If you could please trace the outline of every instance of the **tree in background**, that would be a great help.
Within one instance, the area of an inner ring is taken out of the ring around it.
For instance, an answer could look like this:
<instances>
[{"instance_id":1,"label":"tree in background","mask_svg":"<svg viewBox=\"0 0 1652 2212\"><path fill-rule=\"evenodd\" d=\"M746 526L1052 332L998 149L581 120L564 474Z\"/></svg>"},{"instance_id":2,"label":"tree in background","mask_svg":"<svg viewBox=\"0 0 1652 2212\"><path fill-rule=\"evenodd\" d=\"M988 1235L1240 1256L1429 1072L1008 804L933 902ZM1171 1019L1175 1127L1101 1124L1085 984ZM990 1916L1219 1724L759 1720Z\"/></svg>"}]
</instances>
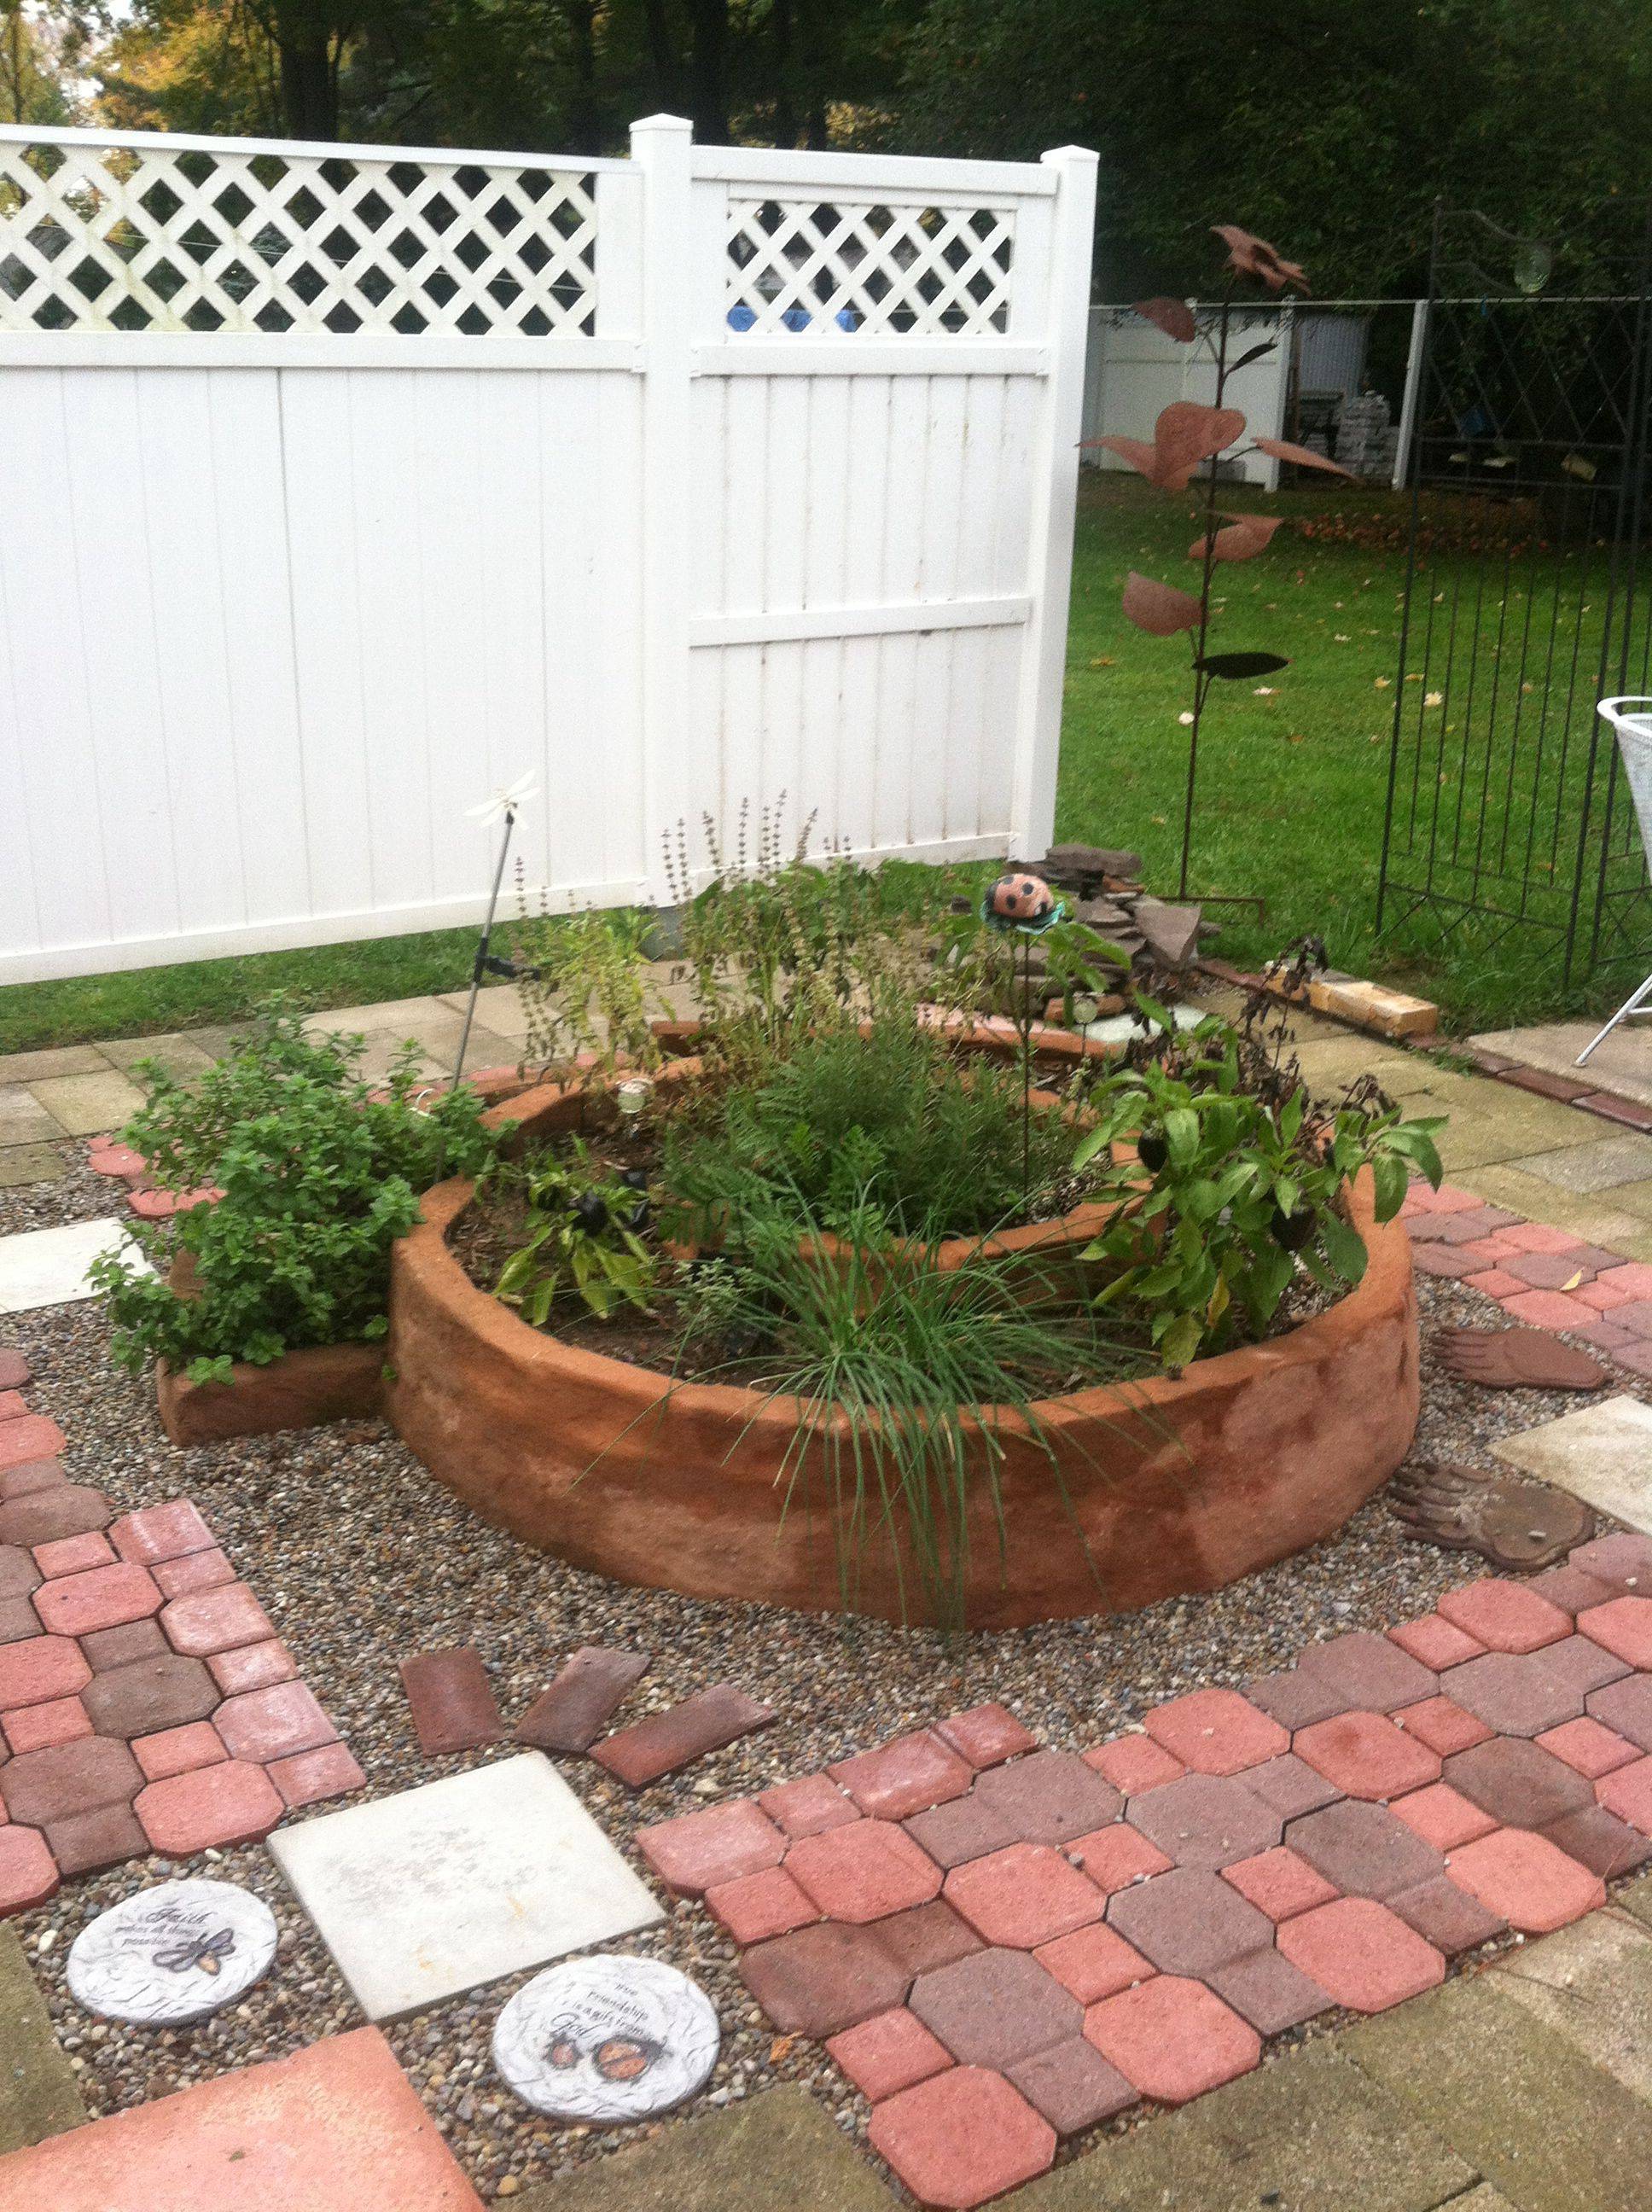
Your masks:
<instances>
[{"instance_id":1,"label":"tree in background","mask_svg":"<svg viewBox=\"0 0 1652 2212\"><path fill-rule=\"evenodd\" d=\"M0 122L67 125L83 121L86 86L82 75L88 50L102 27L100 15L92 9L49 3L49 0L0 0Z\"/></svg>"}]
</instances>

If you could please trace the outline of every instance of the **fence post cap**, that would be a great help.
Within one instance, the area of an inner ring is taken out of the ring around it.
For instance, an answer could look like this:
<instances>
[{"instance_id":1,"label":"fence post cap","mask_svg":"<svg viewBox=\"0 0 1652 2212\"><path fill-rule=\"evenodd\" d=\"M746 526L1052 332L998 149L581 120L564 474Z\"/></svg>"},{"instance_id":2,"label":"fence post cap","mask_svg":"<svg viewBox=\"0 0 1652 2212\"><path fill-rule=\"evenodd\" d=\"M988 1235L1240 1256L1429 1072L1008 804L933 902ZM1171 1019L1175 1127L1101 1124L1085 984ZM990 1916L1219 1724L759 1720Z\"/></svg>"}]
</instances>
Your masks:
<instances>
[{"instance_id":1,"label":"fence post cap","mask_svg":"<svg viewBox=\"0 0 1652 2212\"><path fill-rule=\"evenodd\" d=\"M1069 166L1081 164L1098 167L1100 156L1096 149L1074 144L1068 144L1043 152L1041 157L1042 164L1055 166Z\"/></svg>"},{"instance_id":2,"label":"fence post cap","mask_svg":"<svg viewBox=\"0 0 1652 2212\"><path fill-rule=\"evenodd\" d=\"M691 137L693 126L690 119L664 112L660 112L633 122L629 128L633 137L641 133L669 133Z\"/></svg>"}]
</instances>

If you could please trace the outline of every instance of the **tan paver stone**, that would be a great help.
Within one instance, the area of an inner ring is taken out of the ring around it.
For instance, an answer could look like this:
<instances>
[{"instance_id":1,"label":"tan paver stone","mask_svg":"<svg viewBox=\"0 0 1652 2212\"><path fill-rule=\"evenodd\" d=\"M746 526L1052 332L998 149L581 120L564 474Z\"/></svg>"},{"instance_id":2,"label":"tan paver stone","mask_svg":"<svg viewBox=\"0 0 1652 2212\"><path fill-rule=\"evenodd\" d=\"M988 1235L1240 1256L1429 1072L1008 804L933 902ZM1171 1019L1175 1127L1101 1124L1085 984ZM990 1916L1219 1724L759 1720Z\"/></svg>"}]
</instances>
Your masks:
<instances>
[{"instance_id":1,"label":"tan paver stone","mask_svg":"<svg viewBox=\"0 0 1652 2212\"><path fill-rule=\"evenodd\" d=\"M21 2149L82 2124L87 2115L75 2075L52 2031L47 2007L32 1976L21 1941L14 1929L0 1928L0 2155Z\"/></svg>"},{"instance_id":2,"label":"tan paver stone","mask_svg":"<svg viewBox=\"0 0 1652 2212\"><path fill-rule=\"evenodd\" d=\"M62 1180L67 1172L66 1163L57 1147L50 1143L6 1144L0 1141L0 1188L16 1188L27 1185Z\"/></svg>"},{"instance_id":3,"label":"tan paver stone","mask_svg":"<svg viewBox=\"0 0 1652 2212\"><path fill-rule=\"evenodd\" d=\"M1300 2212L1424 2212L1450 2202L1457 2212L1476 2171L1396 2100L1321 2040L1096 2149L1023 2189L1013 2200L1017 2212L1145 2212L1148 2207L1171 2207L1171 2212L1248 2212L1269 2203Z\"/></svg>"},{"instance_id":4,"label":"tan paver stone","mask_svg":"<svg viewBox=\"0 0 1652 2212\"><path fill-rule=\"evenodd\" d=\"M505 1057L514 1058L514 1049L527 1035L528 1016L515 987L507 984L484 988L477 995L476 1024L499 1037L511 1040L513 1049ZM444 1010L463 1017L468 1000L468 993L459 992L441 996L436 1002Z\"/></svg>"},{"instance_id":5,"label":"tan paver stone","mask_svg":"<svg viewBox=\"0 0 1652 2212\"><path fill-rule=\"evenodd\" d=\"M1510 1163L1516 1169L1576 1193L1591 1194L1652 1179L1652 1136L1625 1132L1587 1143L1547 1151Z\"/></svg>"},{"instance_id":6,"label":"tan paver stone","mask_svg":"<svg viewBox=\"0 0 1652 2212\"><path fill-rule=\"evenodd\" d=\"M1652 2107L1504 1992L1502 1977L1459 1978L1378 2020L1361 2024L1335 2039L1342 2052L1404 2104L1524 2212L1644 2212L1646 2173L1652 2157Z\"/></svg>"},{"instance_id":7,"label":"tan paver stone","mask_svg":"<svg viewBox=\"0 0 1652 2212\"><path fill-rule=\"evenodd\" d=\"M1494 1164L1461 1172L1453 1179L1473 1194L1531 1220L1565 1230L1631 1257L1643 1256L1636 1245L1647 1238L1652 1196L1642 1208L1635 1194L1652 1188L1638 1184L1622 1186L1596 1196L1572 1193L1515 1166Z\"/></svg>"},{"instance_id":8,"label":"tan paver stone","mask_svg":"<svg viewBox=\"0 0 1652 2212\"><path fill-rule=\"evenodd\" d=\"M1491 1446L1496 1455L1561 1488L1643 1533L1652 1533L1652 1407L1625 1394L1594 1403L1546 1424L1502 1439Z\"/></svg>"},{"instance_id":9,"label":"tan paver stone","mask_svg":"<svg viewBox=\"0 0 1652 2212\"><path fill-rule=\"evenodd\" d=\"M167 1033L106 1042L101 1048L108 1061L123 1072L129 1072L140 1061L152 1060L160 1063L169 1073L181 1079L203 1072L214 1064L215 1056L186 1033Z\"/></svg>"},{"instance_id":10,"label":"tan paver stone","mask_svg":"<svg viewBox=\"0 0 1652 2212\"><path fill-rule=\"evenodd\" d=\"M1600 1028L1597 1021L1580 1020L1480 1035L1469 1040L1472 1044L1527 1066L1575 1081L1591 1081L1600 1089L1652 1106L1652 1041L1644 1024L1631 1019L1601 1042L1583 1068L1577 1068L1575 1060Z\"/></svg>"},{"instance_id":11,"label":"tan paver stone","mask_svg":"<svg viewBox=\"0 0 1652 2212\"><path fill-rule=\"evenodd\" d=\"M144 1104L144 1093L125 1076L112 1069L39 1081L31 1086L32 1095L63 1129L75 1136L118 1130Z\"/></svg>"},{"instance_id":12,"label":"tan paver stone","mask_svg":"<svg viewBox=\"0 0 1652 2212\"><path fill-rule=\"evenodd\" d=\"M1494 1968L1499 1994L1517 2003L1640 2097L1652 2102L1652 2043L1646 2027L1652 2015L1652 1932L1631 1917L1598 1911L1556 1934L1504 1954Z\"/></svg>"},{"instance_id":13,"label":"tan paver stone","mask_svg":"<svg viewBox=\"0 0 1652 2212\"><path fill-rule=\"evenodd\" d=\"M9 1148L48 1142L66 1134L66 1127L35 1097L33 1091L17 1085L0 1089L0 1146Z\"/></svg>"},{"instance_id":14,"label":"tan paver stone","mask_svg":"<svg viewBox=\"0 0 1652 2212\"><path fill-rule=\"evenodd\" d=\"M607 2157L565 2180L530 2188L513 2201L521 2212L796 2212L805 2205L826 2212L893 2212L895 2200L870 2161L833 2123L827 2107L799 2084L768 2089L720 2112L665 2125L650 2142Z\"/></svg>"},{"instance_id":15,"label":"tan paver stone","mask_svg":"<svg viewBox=\"0 0 1652 2212\"><path fill-rule=\"evenodd\" d=\"M111 1063L108 1049L100 1044L34 1049L0 1056L0 1086L32 1084L36 1081L69 1075L103 1072Z\"/></svg>"}]
</instances>

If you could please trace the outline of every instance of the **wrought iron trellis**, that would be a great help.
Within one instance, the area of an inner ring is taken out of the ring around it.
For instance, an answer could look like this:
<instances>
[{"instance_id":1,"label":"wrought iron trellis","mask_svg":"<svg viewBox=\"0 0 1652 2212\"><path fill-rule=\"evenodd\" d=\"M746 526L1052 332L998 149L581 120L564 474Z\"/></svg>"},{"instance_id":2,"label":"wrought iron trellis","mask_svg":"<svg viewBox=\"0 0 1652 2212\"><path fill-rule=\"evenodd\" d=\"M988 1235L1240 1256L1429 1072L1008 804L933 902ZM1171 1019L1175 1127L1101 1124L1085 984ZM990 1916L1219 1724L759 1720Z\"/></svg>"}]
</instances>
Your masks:
<instances>
[{"instance_id":1,"label":"wrought iron trellis","mask_svg":"<svg viewBox=\"0 0 1652 2212\"><path fill-rule=\"evenodd\" d=\"M1510 236L1480 216L1437 210L1410 463L1411 520L1377 909L1378 931L1425 951L1473 949L1483 959L1518 933L1524 960L1536 949L1562 988L1596 967L1640 957L1652 941L1652 885L1611 738L1594 711L1601 695L1647 690L1652 654L1652 591L1648 591L1648 471L1652 459L1652 208L1645 231L1629 250L1597 250L1587 239L1555 250Z\"/></svg>"}]
</instances>

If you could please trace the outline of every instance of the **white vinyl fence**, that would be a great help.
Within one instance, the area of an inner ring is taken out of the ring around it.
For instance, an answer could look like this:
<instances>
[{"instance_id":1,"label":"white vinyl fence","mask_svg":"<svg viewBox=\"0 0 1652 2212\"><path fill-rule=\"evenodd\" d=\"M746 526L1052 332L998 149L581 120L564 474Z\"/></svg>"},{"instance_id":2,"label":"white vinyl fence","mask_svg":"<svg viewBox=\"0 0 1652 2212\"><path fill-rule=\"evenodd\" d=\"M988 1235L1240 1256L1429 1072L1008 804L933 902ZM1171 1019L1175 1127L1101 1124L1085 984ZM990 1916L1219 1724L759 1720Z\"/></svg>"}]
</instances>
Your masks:
<instances>
[{"instance_id":1,"label":"white vinyl fence","mask_svg":"<svg viewBox=\"0 0 1652 2212\"><path fill-rule=\"evenodd\" d=\"M788 794L790 818L864 856L969 857L1043 848L1052 826L1095 191L1095 156L1068 148L1028 166L696 148L685 122L661 116L635 125L626 161L0 129L0 979L15 981L452 925L483 907L489 836L465 811L528 771L540 789L519 831L530 886L576 902L660 901L662 835Z\"/></svg>"}]
</instances>

